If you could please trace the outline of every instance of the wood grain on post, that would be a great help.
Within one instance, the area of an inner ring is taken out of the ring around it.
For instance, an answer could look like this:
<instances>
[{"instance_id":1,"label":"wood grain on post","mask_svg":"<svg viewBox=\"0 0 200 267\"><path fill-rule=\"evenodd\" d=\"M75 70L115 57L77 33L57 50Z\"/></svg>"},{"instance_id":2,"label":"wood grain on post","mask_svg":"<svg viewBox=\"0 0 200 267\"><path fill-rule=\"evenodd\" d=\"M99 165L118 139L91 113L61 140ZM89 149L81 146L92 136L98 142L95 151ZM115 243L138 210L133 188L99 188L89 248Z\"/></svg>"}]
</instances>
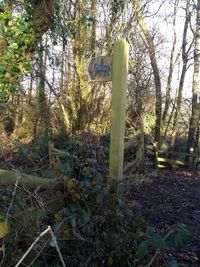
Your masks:
<instances>
[{"instance_id":1,"label":"wood grain on post","mask_svg":"<svg viewBox=\"0 0 200 267\"><path fill-rule=\"evenodd\" d=\"M129 44L123 39L119 39L114 45L113 61L112 72L112 89L111 112L111 123L110 146L110 150L109 169L110 177L119 180L123 178L123 172L124 150L124 145L125 123L125 116L126 102L127 86L128 68L128 64Z\"/></svg>"}]
</instances>

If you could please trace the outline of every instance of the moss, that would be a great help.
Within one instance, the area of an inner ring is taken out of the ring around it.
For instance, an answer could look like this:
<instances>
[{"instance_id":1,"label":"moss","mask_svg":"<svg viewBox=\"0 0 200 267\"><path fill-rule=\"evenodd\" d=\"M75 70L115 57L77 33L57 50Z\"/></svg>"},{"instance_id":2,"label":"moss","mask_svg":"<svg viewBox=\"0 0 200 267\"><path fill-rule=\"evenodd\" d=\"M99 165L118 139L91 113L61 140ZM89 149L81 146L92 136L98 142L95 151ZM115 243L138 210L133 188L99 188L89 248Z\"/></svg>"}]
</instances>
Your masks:
<instances>
[{"instance_id":1,"label":"moss","mask_svg":"<svg viewBox=\"0 0 200 267\"><path fill-rule=\"evenodd\" d=\"M19 185L28 187L30 189L35 189L39 187L42 188L46 188L53 187L58 181L54 179L53 180L49 180L44 178L39 177L25 174L24 173L20 173L16 171L12 171L0 169L0 184L5 185L14 185L17 179L18 179L19 183Z\"/></svg>"}]
</instances>

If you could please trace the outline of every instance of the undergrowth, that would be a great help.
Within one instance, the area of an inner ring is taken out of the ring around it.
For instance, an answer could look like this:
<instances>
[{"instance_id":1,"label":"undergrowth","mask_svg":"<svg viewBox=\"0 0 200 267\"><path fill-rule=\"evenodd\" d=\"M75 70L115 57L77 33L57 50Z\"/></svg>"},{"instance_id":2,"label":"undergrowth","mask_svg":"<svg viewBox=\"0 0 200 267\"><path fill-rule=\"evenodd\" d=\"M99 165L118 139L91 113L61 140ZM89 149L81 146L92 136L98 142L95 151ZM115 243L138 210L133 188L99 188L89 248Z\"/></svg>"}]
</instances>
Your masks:
<instances>
[{"instance_id":1,"label":"undergrowth","mask_svg":"<svg viewBox=\"0 0 200 267\"><path fill-rule=\"evenodd\" d=\"M184 225L176 225L171 227L160 232L156 229L150 226L146 220L142 217L135 217L132 203L128 202L127 193L130 189L129 181L122 181L118 182L107 178L107 164L106 159L108 150L98 143L97 137L86 135L71 138L62 144L62 149L69 152L70 157L61 160L59 173L52 170L46 170L46 175L50 178L58 176L63 180L63 185L62 192L65 198L65 204L61 209L48 211L47 215L43 218L38 217L31 226L22 225L20 230L16 232L12 232L12 224L15 221L10 220L11 225L10 232L5 238L6 250L5 258L2 266L14 266L37 236L47 225L51 225L58 242L59 247L67 266L82 266L86 267L111 266L120 267L133 266L179 266L177 262L168 260L167 253L171 248L179 248L183 246L188 242L190 235ZM49 266L56 267L61 266L54 247L48 237L43 239L31 252L24 261L24 266ZM29 157L31 153L36 152L31 150L31 147L25 146L20 148L21 158ZM47 150L40 151L40 146L37 152L38 158L44 158ZM23 149L27 152L23 154Z\"/></svg>"}]
</instances>

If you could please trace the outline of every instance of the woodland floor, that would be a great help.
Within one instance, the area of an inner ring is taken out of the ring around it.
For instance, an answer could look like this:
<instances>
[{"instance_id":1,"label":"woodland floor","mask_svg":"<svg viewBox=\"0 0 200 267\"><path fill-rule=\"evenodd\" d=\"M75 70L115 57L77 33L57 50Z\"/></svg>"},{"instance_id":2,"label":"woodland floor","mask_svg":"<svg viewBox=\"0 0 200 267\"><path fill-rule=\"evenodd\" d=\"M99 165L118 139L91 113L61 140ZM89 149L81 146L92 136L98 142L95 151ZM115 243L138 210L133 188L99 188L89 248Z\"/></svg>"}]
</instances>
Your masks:
<instances>
[{"instance_id":1,"label":"woodland floor","mask_svg":"<svg viewBox=\"0 0 200 267\"><path fill-rule=\"evenodd\" d=\"M165 257L177 259L181 267L200 267L200 172L179 171L165 170L156 170L148 173L148 175L139 177L134 179L135 181L130 191L127 195L128 200L133 204L135 215L138 216L142 215L148 223L148 224L153 226L157 229L164 229L178 223L185 224L187 228L192 234L192 240L188 246L177 252L172 250ZM45 201L52 197L48 192L38 192L39 195L36 196L27 192L25 192L23 188L16 196L18 200L22 199L20 196L28 200L27 206L32 206L32 205L40 207L41 203L42 202L37 199ZM5 211L8 209L8 204L12 196L12 190L1 186L0 191L0 210ZM20 206L24 207L25 203L24 201Z\"/></svg>"},{"instance_id":2,"label":"woodland floor","mask_svg":"<svg viewBox=\"0 0 200 267\"><path fill-rule=\"evenodd\" d=\"M170 256L178 259L182 266L187 267L193 266L194 267L200 266L200 172L174 171L165 171L156 171L149 174L147 179L141 184L141 183L134 185L128 197L131 201L135 202L135 211L137 215L142 215L147 218L148 221L158 229L162 229L177 223L185 224L187 228L192 234L192 242L184 249L174 255L172 251Z\"/></svg>"}]
</instances>

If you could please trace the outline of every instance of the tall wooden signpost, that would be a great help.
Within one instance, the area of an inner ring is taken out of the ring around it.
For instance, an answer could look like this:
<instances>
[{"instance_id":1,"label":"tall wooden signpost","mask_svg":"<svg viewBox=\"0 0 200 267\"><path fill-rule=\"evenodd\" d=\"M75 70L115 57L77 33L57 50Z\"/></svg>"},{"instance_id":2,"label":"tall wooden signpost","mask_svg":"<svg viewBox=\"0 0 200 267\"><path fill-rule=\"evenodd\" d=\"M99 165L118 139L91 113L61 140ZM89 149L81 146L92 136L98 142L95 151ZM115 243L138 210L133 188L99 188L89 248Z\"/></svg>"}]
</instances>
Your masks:
<instances>
[{"instance_id":1,"label":"tall wooden signpost","mask_svg":"<svg viewBox=\"0 0 200 267\"><path fill-rule=\"evenodd\" d=\"M121 40L116 41L114 45L113 57L102 57L92 58L90 62L88 70L90 75L90 79L96 81L108 81L112 80L112 89L111 112L111 121L110 144L109 173L111 178L114 178L119 180L123 178L123 171L124 149L125 120L126 99L127 89L128 65L129 44L123 39L119 39Z\"/></svg>"}]
</instances>

